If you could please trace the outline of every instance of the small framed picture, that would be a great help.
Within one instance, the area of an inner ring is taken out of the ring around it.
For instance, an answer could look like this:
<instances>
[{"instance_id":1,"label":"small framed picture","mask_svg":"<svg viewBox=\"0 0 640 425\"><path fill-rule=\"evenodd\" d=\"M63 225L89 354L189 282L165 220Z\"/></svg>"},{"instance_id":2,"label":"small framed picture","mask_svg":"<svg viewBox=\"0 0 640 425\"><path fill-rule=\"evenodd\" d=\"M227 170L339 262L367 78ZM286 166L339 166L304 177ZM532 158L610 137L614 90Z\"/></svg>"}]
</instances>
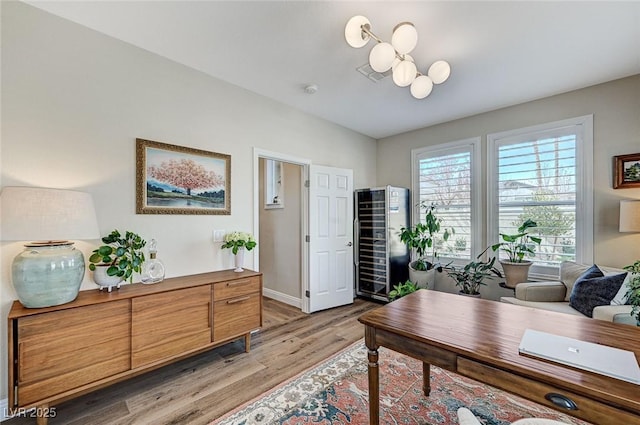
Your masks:
<instances>
[{"instance_id":1,"label":"small framed picture","mask_svg":"<svg viewBox=\"0 0 640 425\"><path fill-rule=\"evenodd\" d=\"M230 215L230 199L231 155L223 154L136 138L136 214L197 214Z\"/></svg>"},{"instance_id":2,"label":"small framed picture","mask_svg":"<svg viewBox=\"0 0 640 425\"><path fill-rule=\"evenodd\" d=\"M614 189L627 188L640 188L640 153L631 154L616 156L614 158Z\"/></svg>"}]
</instances>

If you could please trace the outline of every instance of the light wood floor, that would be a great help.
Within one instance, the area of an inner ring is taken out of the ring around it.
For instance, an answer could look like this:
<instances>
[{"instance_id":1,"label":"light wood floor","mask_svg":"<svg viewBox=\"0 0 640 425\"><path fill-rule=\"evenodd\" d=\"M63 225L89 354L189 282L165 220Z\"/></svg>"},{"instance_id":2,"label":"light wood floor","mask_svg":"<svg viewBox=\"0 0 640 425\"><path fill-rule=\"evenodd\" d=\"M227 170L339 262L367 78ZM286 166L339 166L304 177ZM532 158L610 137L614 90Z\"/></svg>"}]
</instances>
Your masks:
<instances>
[{"instance_id":1,"label":"light wood floor","mask_svg":"<svg viewBox=\"0 0 640 425\"><path fill-rule=\"evenodd\" d=\"M307 315L295 308L273 300L264 298L264 325L262 330L252 335L251 352L245 353L242 339L160 369L55 406L57 417L49 419L49 425L69 425L182 424L205 425L227 412L319 362L363 337L363 326L356 320L362 313L380 304L358 299L354 304ZM12 418L1 425L35 424L35 419Z\"/></svg>"}]
</instances>

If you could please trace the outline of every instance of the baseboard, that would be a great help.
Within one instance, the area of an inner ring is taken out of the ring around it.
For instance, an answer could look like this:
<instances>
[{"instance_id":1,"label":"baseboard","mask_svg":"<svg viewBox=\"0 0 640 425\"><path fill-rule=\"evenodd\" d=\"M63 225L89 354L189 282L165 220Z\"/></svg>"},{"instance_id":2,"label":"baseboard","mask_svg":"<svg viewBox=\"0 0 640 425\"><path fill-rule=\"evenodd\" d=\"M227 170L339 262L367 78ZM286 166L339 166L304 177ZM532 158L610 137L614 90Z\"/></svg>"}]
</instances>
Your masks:
<instances>
[{"instance_id":1,"label":"baseboard","mask_svg":"<svg viewBox=\"0 0 640 425\"><path fill-rule=\"evenodd\" d=\"M4 399L0 399L0 421L3 421L10 418L10 416L8 416L8 399L6 398Z\"/></svg>"},{"instance_id":2,"label":"baseboard","mask_svg":"<svg viewBox=\"0 0 640 425\"><path fill-rule=\"evenodd\" d=\"M267 288L263 288L263 294L264 296L284 303L301 309L301 299Z\"/></svg>"}]
</instances>

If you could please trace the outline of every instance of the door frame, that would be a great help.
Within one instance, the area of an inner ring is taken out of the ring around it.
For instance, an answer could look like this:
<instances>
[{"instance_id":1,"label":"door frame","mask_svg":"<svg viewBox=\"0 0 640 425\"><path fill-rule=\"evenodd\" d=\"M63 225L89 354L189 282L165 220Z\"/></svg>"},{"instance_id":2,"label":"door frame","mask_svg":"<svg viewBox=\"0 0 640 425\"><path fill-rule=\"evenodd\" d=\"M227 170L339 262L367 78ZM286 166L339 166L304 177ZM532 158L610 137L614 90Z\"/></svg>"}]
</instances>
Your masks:
<instances>
[{"instance_id":1,"label":"door frame","mask_svg":"<svg viewBox=\"0 0 640 425\"><path fill-rule=\"evenodd\" d=\"M309 300L305 295L309 288L309 245L304 239L309 233L309 191L306 183L309 179L309 167L312 162L308 159L254 147L253 152L253 220L254 234L259 234L259 208L261 208L259 200L260 189L259 184L260 179L259 170L259 159L270 159L300 165L302 168L302 192L301 197L302 201L301 216L302 229L301 229L303 241L301 241L302 251L301 257L302 261L301 268L301 301L300 303L302 312L307 313L310 311ZM256 270L259 270L259 251L260 245L259 242L254 251L254 263Z\"/></svg>"}]
</instances>

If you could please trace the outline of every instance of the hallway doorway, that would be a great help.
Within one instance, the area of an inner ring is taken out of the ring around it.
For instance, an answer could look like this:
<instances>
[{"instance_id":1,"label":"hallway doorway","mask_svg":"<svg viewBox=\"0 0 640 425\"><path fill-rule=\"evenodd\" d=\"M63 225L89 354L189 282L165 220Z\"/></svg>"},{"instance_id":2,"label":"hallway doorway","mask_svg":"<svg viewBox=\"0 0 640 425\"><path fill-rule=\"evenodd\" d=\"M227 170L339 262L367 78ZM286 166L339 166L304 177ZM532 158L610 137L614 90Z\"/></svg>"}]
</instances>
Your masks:
<instances>
[{"instance_id":1,"label":"hallway doorway","mask_svg":"<svg viewBox=\"0 0 640 425\"><path fill-rule=\"evenodd\" d=\"M307 273L306 266L307 245L304 241L307 227L305 206L307 201L307 192L305 187L306 169L310 161L277 153L254 149L255 173L254 178L255 202L254 211L255 231L258 237L257 268L263 275L263 294L267 297L296 307L306 311L303 295Z\"/></svg>"}]
</instances>

